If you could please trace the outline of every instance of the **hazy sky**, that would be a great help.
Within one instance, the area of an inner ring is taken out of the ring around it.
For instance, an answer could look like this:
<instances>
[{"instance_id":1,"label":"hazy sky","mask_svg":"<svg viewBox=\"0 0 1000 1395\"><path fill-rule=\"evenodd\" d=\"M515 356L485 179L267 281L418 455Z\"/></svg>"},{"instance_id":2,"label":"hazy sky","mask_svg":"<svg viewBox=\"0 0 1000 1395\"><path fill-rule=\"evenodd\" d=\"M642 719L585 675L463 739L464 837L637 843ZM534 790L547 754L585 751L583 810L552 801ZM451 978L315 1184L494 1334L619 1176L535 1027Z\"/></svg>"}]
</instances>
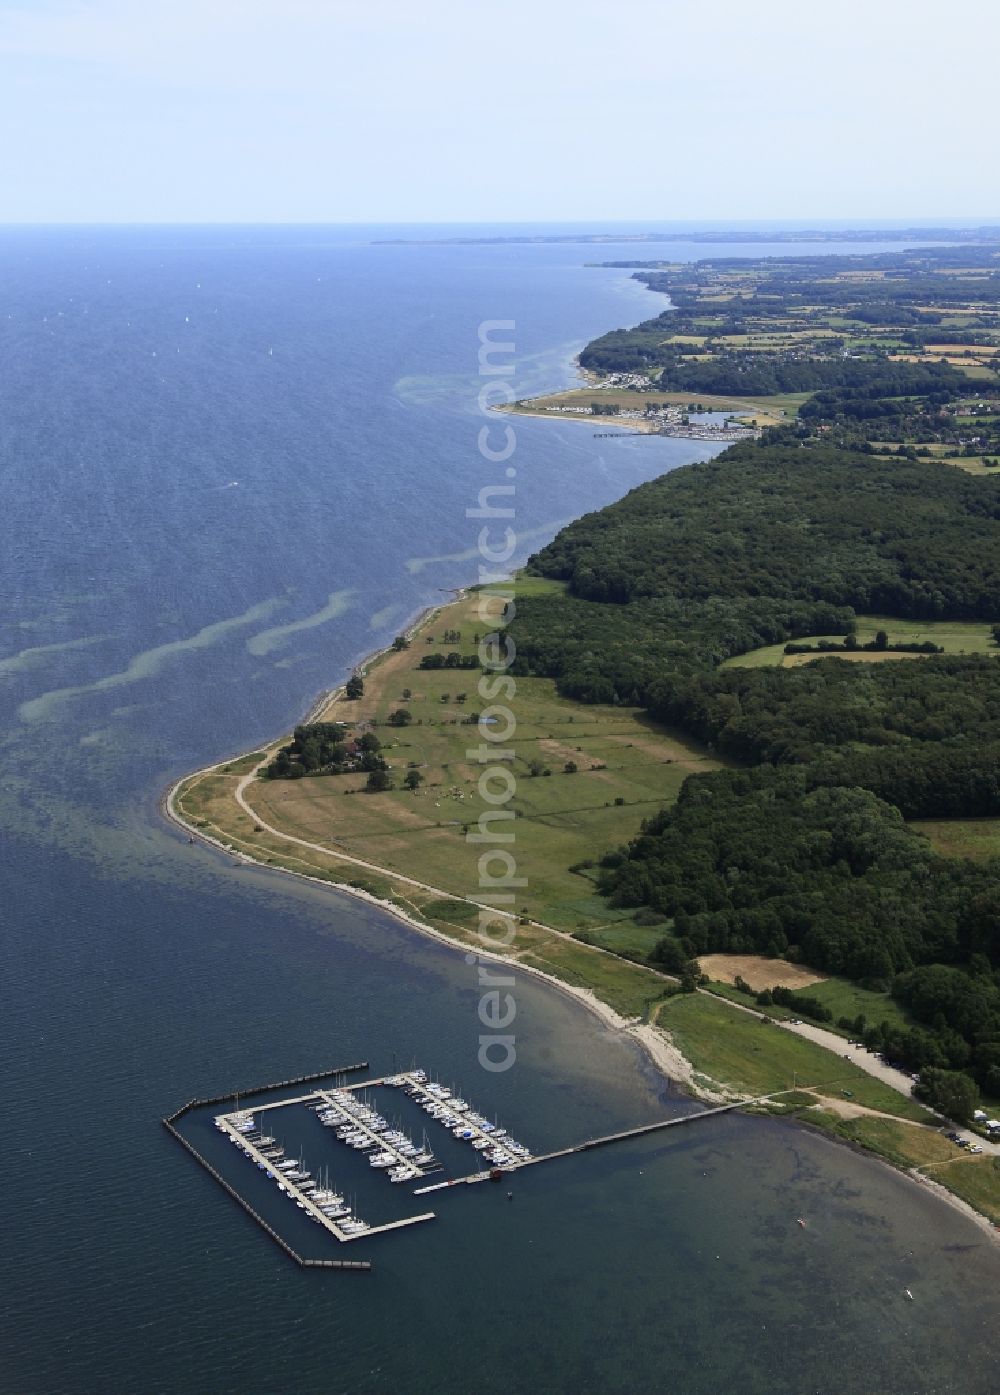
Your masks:
<instances>
[{"instance_id":1,"label":"hazy sky","mask_svg":"<svg viewBox=\"0 0 1000 1395\"><path fill-rule=\"evenodd\" d=\"M949 7L927 0L393 0L0 0L0 221L436 221L805 218L1000 217L993 66L1000 48L1000 5L984 0Z\"/></svg>"}]
</instances>

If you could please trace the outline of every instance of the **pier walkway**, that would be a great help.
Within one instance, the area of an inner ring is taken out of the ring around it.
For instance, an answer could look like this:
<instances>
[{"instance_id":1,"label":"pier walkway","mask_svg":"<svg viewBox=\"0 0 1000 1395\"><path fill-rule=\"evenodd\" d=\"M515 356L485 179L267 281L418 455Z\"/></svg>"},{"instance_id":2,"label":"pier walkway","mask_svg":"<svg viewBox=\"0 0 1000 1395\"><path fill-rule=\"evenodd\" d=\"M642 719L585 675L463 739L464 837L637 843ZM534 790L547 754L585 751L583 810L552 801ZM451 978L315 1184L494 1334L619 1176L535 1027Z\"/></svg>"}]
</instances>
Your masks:
<instances>
[{"instance_id":1,"label":"pier walkway","mask_svg":"<svg viewBox=\"0 0 1000 1395\"><path fill-rule=\"evenodd\" d=\"M276 1183L280 1181L290 1195L337 1240L345 1242L356 1237L345 1234L330 1217L326 1216L310 1199L307 1194L301 1192L294 1181L274 1170L274 1166L244 1134L231 1123L231 1116L219 1116L218 1123L223 1132L266 1172L273 1172Z\"/></svg>"},{"instance_id":2,"label":"pier walkway","mask_svg":"<svg viewBox=\"0 0 1000 1395\"><path fill-rule=\"evenodd\" d=\"M427 1084L414 1078L413 1073L403 1073L399 1078L405 1080L412 1097L422 1105L432 1103L452 1110L453 1114L461 1120L461 1129L469 1131L472 1135L471 1139L465 1141L472 1143L481 1141L495 1146L496 1141L488 1131L466 1118L467 1104L462 1100L460 1109L456 1107L454 1095L450 1091L444 1096L434 1090L428 1088Z\"/></svg>"},{"instance_id":3,"label":"pier walkway","mask_svg":"<svg viewBox=\"0 0 1000 1395\"><path fill-rule=\"evenodd\" d=\"M565 1148L512 1163L501 1169L491 1169L414 1190L414 1195L421 1195L451 1186L476 1183L490 1179L491 1171L515 1172L528 1167L581 1153L611 1144L641 1137L668 1129L692 1125L713 1117L736 1110L771 1097L764 1096L754 1100L733 1102L667 1120L663 1120L591 1139Z\"/></svg>"},{"instance_id":4,"label":"pier walkway","mask_svg":"<svg viewBox=\"0 0 1000 1395\"><path fill-rule=\"evenodd\" d=\"M320 1088L303 1095L281 1099L268 1103L256 1104L252 1106L252 1112L258 1114L270 1109L278 1109L297 1104L306 1104L317 1102L320 1098L327 1099L327 1095ZM351 1084L336 1085L335 1089L343 1091L358 1091L386 1084L386 1077L381 1077ZM233 1096L225 1096L226 1100ZM335 1101L330 1102L335 1105Z\"/></svg>"},{"instance_id":5,"label":"pier walkway","mask_svg":"<svg viewBox=\"0 0 1000 1395\"><path fill-rule=\"evenodd\" d=\"M375 1148L384 1153L390 1153L394 1160L395 1165L414 1171L419 1176L425 1176L423 1170L411 1158L407 1158L394 1143L362 1121L349 1114L347 1122L340 1127L348 1128L364 1135ZM319 1089L317 1096L335 1109L342 1110L342 1106L327 1092Z\"/></svg>"},{"instance_id":6,"label":"pier walkway","mask_svg":"<svg viewBox=\"0 0 1000 1395\"><path fill-rule=\"evenodd\" d=\"M361 1238L367 1238L385 1231L433 1219L434 1213L430 1212L377 1226L367 1226L364 1231L353 1234L345 1233L332 1218L324 1214L308 1195L300 1190L293 1179L275 1170L273 1163L262 1154L259 1150L230 1120L235 1116L218 1116L221 1129L267 1172L273 1172L275 1183L280 1182L297 1202L336 1239L344 1243Z\"/></svg>"}]
</instances>

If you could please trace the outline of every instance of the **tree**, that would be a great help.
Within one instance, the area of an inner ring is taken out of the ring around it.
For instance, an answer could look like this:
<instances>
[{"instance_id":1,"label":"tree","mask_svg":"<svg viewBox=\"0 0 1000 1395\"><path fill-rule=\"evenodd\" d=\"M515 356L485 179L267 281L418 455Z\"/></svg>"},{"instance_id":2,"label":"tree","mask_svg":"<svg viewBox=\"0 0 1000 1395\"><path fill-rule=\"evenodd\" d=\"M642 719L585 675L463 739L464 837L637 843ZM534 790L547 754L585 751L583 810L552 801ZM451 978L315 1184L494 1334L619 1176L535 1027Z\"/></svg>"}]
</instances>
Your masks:
<instances>
[{"instance_id":1,"label":"tree","mask_svg":"<svg viewBox=\"0 0 1000 1395\"><path fill-rule=\"evenodd\" d=\"M358 743L359 748L363 751L374 753L380 749L380 744L379 740L375 734L371 732L366 732L359 738Z\"/></svg>"},{"instance_id":2,"label":"tree","mask_svg":"<svg viewBox=\"0 0 1000 1395\"><path fill-rule=\"evenodd\" d=\"M887 632L884 630L878 630L875 636L874 643L874 647L876 651L883 651L887 650L889 641Z\"/></svg>"},{"instance_id":3,"label":"tree","mask_svg":"<svg viewBox=\"0 0 1000 1395\"><path fill-rule=\"evenodd\" d=\"M423 781L424 777L419 770L412 769L407 772L404 778L404 785L411 791L415 791Z\"/></svg>"},{"instance_id":4,"label":"tree","mask_svg":"<svg viewBox=\"0 0 1000 1395\"><path fill-rule=\"evenodd\" d=\"M391 713L388 719L389 725L396 727L404 727L410 724L413 720L411 712L405 708L398 708Z\"/></svg>"},{"instance_id":5,"label":"tree","mask_svg":"<svg viewBox=\"0 0 1000 1395\"><path fill-rule=\"evenodd\" d=\"M358 674L353 674L348 680L345 686L345 694L348 699L355 700L363 696L364 690L364 684L362 679Z\"/></svg>"},{"instance_id":6,"label":"tree","mask_svg":"<svg viewBox=\"0 0 1000 1395\"><path fill-rule=\"evenodd\" d=\"M392 645L393 650L398 652L408 648L410 643L409 639L403 635L399 635L394 638Z\"/></svg>"},{"instance_id":7,"label":"tree","mask_svg":"<svg viewBox=\"0 0 1000 1395\"><path fill-rule=\"evenodd\" d=\"M402 689L402 697L404 701L408 701L412 696L412 691L409 687Z\"/></svg>"},{"instance_id":8,"label":"tree","mask_svg":"<svg viewBox=\"0 0 1000 1395\"><path fill-rule=\"evenodd\" d=\"M915 1094L932 1108L961 1124L970 1124L979 1100L979 1091L974 1081L963 1072L927 1067L921 1071Z\"/></svg>"},{"instance_id":9,"label":"tree","mask_svg":"<svg viewBox=\"0 0 1000 1395\"><path fill-rule=\"evenodd\" d=\"M577 763L571 760L564 764L564 772L568 774L577 773L578 769Z\"/></svg>"},{"instance_id":10,"label":"tree","mask_svg":"<svg viewBox=\"0 0 1000 1395\"><path fill-rule=\"evenodd\" d=\"M649 956L651 961L667 973L679 975L685 970L688 958L680 942L671 936L658 940Z\"/></svg>"},{"instance_id":11,"label":"tree","mask_svg":"<svg viewBox=\"0 0 1000 1395\"><path fill-rule=\"evenodd\" d=\"M692 993L697 990L702 978L700 968L696 960L689 960L684 965L680 974L680 980L681 992Z\"/></svg>"},{"instance_id":12,"label":"tree","mask_svg":"<svg viewBox=\"0 0 1000 1395\"><path fill-rule=\"evenodd\" d=\"M391 776L387 770L383 769L377 769L370 772L367 782L366 789L370 792L381 792L389 790L393 787L393 781Z\"/></svg>"}]
</instances>

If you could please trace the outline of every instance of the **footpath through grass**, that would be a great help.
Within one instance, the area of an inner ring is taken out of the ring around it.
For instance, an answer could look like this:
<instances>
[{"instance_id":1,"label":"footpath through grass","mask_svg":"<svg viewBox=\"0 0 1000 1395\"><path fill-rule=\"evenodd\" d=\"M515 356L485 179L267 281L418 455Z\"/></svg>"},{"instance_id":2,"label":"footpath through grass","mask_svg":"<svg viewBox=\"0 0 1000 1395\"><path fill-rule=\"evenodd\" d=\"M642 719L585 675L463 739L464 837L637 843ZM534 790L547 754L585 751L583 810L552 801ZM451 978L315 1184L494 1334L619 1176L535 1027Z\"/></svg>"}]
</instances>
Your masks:
<instances>
[{"instance_id":1,"label":"footpath through grass","mask_svg":"<svg viewBox=\"0 0 1000 1395\"><path fill-rule=\"evenodd\" d=\"M484 741L474 718L493 701L503 702L515 716L516 728L502 744L515 752L508 766L516 787L504 809L514 812L512 851L523 886L515 911L565 931L600 930L618 921L630 922L629 912L611 910L595 892L587 864L636 835L643 820L675 800L685 778L692 772L718 768L719 763L695 742L650 723L637 709L580 705L561 697L550 679L518 678L513 693L494 700L479 695L479 668L421 668L421 661L437 654L472 660L499 607L496 597L482 609L479 593L472 593L430 617L406 649L385 655L366 672L364 697L354 701L338 696L323 713L323 720L374 725L397 787L381 793L367 793L363 774L312 776L295 781L255 781L246 796L264 823L434 885L453 896L478 898L483 843L473 841L481 815L493 808L479 787L483 766L475 754ZM532 577L516 583L518 592L560 589L556 584ZM414 793L402 787L408 769L418 770L422 782ZM406 727L390 726L391 715L401 709L410 715Z\"/></svg>"}]
</instances>

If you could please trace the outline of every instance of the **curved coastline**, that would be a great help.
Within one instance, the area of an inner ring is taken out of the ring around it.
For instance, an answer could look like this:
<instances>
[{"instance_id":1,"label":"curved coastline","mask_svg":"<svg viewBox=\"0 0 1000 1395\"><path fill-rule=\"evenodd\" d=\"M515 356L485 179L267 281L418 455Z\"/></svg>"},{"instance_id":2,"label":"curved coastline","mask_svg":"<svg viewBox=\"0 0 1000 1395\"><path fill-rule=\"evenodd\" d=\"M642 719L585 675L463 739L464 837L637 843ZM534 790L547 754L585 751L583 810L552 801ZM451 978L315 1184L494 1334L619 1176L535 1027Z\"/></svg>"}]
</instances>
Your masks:
<instances>
[{"instance_id":1,"label":"curved coastline","mask_svg":"<svg viewBox=\"0 0 1000 1395\"><path fill-rule=\"evenodd\" d=\"M630 1038L666 1083L709 1105L743 1097L722 1087L717 1091L707 1086L667 1034L653 1024L625 1018L590 989L571 984L536 966L517 961L517 971L540 979L588 1009L606 1029ZM358 887L267 863L231 846L188 821L177 807L176 797L182 786L195 777L213 772L255 752L249 750L192 771L173 781L158 801L163 817L189 837L237 862L266 871L303 880L332 893L350 896L382 911L413 932L426 936L456 953L469 954L468 945L423 922L395 902ZM915 1168L904 1168L846 1139L834 1137L824 1132L824 1136L863 1155L927 1190L971 1222L994 1244L1000 1243L1000 1227L959 1196ZM344 681L321 694L309 708L303 721L316 720L343 690ZM444 605L425 606L403 631L409 638ZM372 664L391 652L391 644L369 652L351 671L365 674ZM807 1116L789 1115L788 1119L814 1129ZM389 878L400 875L387 868L380 871ZM467 589L458 589L455 600L465 595Z\"/></svg>"},{"instance_id":2,"label":"curved coastline","mask_svg":"<svg viewBox=\"0 0 1000 1395\"><path fill-rule=\"evenodd\" d=\"M590 1010L608 1030L630 1037L667 1084L708 1105L738 1100L750 1103L752 1097L731 1090L724 1082L706 1082L665 1031L653 1022L625 1018L588 988L566 982L543 969L515 959L517 970L542 980ZM398 923L460 954L470 955L469 944L427 924L395 902L347 882L336 882L288 867L276 866L235 848L188 822L176 807L176 796L184 784L275 745L276 737L265 744L189 772L173 781L158 801L165 818L189 836L238 862L305 880L332 892L350 895L392 916ZM880 1164L935 1194L937 1198L970 1221L995 1244L1000 1243L1000 1226L940 1182L915 1167L901 1166L851 1140L830 1134L810 1122L807 1113L784 1116ZM422 607L399 633L411 640L429 619L467 595L472 584L452 590L448 600ZM328 708L344 691L346 679L319 694L299 722L319 721ZM524 408L494 407L493 412L513 412L538 419L576 421L593 427L593 419ZM391 643L366 652L348 671L364 676L375 663L393 652ZM645 423L607 419L623 435L657 434ZM571 363L582 388L601 380L599 375L583 367L577 354ZM404 875L370 862L366 867L385 877L413 882ZM345 857L348 864L361 861Z\"/></svg>"},{"instance_id":3,"label":"curved coastline","mask_svg":"<svg viewBox=\"0 0 1000 1395\"><path fill-rule=\"evenodd\" d=\"M181 787L201 775L209 774L253 754L253 750L238 753L187 773L172 782L160 798L159 807L166 820L185 832L189 837L238 862L271 872L304 880L332 892L352 896L389 914L399 923L461 954L469 953L468 945L421 921L393 901L378 897L362 888L267 863L229 845L186 820L175 802ZM695 1083L693 1066L661 1030L650 1024L625 1018L591 990L570 984L537 967L517 961L517 970L542 980L586 1007L609 1029L627 1036L636 1043L667 1083L708 1104L721 1103L738 1096L719 1093ZM421 608L401 632L410 640L434 614L467 596L469 587L457 588L450 601ZM346 680L323 692L312 702L301 722L317 721L329 705L344 691ZM350 669L352 673L366 674L372 665L393 651L391 644L370 651ZM399 875L386 867L379 872L390 878Z\"/></svg>"}]
</instances>

